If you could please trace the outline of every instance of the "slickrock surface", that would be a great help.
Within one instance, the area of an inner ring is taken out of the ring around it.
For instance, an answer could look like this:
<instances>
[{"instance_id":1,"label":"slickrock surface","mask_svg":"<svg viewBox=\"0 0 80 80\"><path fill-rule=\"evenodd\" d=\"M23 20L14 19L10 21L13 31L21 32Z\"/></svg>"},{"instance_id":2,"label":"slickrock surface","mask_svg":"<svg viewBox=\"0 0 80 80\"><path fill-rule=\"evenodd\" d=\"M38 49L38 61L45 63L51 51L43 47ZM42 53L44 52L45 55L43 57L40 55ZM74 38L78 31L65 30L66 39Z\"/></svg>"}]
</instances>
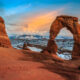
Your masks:
<instances>
[{"instance_id":1,"label":"slickrock surface","mask_svg":"<svg viewBox=\"0 0 80 80\"><path fill-rule=\"evenodd\" d=\"M80 70L78 68L80 61L80 60L76 60L68 62L60 62L50 59L52 58L47 55L42 54L38 52L29 51L25 50L19 50L11 48L0 48L0 80L80 80Z\"/></svg>"},{"instance_id":2,"label":"slickrock surface","mask_svg":"<svg viewBox=\"0 0 80 80\"><path fill-rule=\"evenodd\" d=\"M36 61L34 60L33 59L34 55L35 56L35 59L39 57L36 57L37 56L39 55L35 55L34 52L31 53L31 51L29 54L24 54L24 52L26 53L26 51L17 50L12 48L0 48L0 80L54 80L52 79L57 80L65 80L63 77L53 72L46 70L48 69L41 68L44 67L44 64L39 62L38 63L36 59Z\"/></svg>"}]
</instances>

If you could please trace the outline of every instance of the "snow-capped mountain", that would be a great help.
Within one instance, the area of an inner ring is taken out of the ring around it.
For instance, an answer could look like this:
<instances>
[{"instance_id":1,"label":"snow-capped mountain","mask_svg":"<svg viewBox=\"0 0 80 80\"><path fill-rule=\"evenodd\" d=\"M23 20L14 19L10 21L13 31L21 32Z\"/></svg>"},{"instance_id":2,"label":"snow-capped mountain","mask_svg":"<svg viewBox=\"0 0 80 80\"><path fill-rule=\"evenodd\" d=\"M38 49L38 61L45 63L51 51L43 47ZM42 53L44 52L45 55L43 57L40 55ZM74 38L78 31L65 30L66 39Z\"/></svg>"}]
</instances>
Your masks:
<instances>
[{"instance_id":1,"label":"snow-capped mountain","mask_svg":"<svg viewBox=\"0 0 80 80\"><path fill-rule=\"evenodd\" d=\"M49 36L36 35L28 35L25 34L21 35L11 35L9 36L11 40L12 39L30 39L28 40L35 39L49 39Z\"/></svg>"},{"instance_id":2,"label":"snow-capped mountain","mask_svg":"<svg viewBox=\"0 0 80 80\"><path fill-rule=\"evenodd\" d=\"M73 39L73 37L67 36L57 36L56 39Z\"/></svg>"},{"instance_id":3,"label":"snow-capped mountain","mask_svg":"<svg viewBox=\"0 0 80 80\"><path fill-rule=\"evenodd\" d=\"M25 34L21 35L12 35L8 36L11 38L9 39L29 39L27 40L36 39L49 39L49 36L36 35L28 35ZM73 37L67 36L58 36L54 39L73 39Z\"/></svg>"}]
</instances>

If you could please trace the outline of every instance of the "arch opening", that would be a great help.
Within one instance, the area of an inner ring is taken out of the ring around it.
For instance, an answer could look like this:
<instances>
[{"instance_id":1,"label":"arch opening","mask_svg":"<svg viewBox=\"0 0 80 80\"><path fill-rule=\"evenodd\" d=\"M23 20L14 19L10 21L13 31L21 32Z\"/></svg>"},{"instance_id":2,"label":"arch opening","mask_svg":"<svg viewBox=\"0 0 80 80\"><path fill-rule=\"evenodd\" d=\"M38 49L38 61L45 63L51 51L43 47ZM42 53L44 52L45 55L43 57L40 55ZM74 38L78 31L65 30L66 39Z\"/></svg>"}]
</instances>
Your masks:
<instances>
[{"instance_id":1,"label":"arch opening","mask_svg":"<svg viewBox=\"0 0 80 80\"><path fill-rule=\"evenodd\" d=\"M72 59L72 52L74 44L73 34L70 32L72 31L70 31L65 27L66 28L62 28L58 34L55 39L55 41L58 47L58 51L56 53L59 57L63 59L68 60Z\"/></svg>"}]
</instances>

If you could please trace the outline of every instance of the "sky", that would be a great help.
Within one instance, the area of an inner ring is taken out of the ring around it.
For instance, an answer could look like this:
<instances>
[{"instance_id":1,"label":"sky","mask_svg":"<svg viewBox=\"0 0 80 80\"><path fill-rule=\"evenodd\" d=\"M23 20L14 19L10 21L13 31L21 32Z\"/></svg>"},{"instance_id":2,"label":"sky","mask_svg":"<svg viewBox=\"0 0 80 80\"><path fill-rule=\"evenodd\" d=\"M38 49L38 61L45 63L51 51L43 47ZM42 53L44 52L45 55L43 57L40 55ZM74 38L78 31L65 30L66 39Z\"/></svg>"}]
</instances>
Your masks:
<instances>
[{"instance_id":1,"label":"sky","mask_svg":"<svg viewBox=\"0 0 80 80\"><path fill-rule=\"evenodd\" d=\"M80 0L0 0L0 16L2 16L4 18L7 31L7 32L9 35L16 34L29 34L33 35L34 34L45 35L49 35L49 30L51 25L54 20L55 20L56 16L63 15L69 15L77 17L80 19ZM63 31L59 34L62 35L63 35L63 33L64 35L65 29L63 29ZM66 34L70 36L66 30L66 32L65 35Z\"/></svg>"}]
</instances>

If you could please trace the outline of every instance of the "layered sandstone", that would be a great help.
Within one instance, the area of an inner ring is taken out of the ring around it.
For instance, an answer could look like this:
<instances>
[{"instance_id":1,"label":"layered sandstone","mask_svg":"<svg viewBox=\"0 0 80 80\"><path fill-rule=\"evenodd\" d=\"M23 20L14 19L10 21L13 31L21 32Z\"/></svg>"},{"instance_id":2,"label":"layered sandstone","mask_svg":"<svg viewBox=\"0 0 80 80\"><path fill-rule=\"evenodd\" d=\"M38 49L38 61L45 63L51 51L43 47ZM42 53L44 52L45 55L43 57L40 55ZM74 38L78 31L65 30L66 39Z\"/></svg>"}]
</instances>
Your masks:
<instances>
[{"instance_id":1,"label":"layered sandstone","mask_svg":"<svg viewBox=\"0 0 80 80\"><path fill-rule=\"evenodd\" d=\"M61 29L65 27L73 34L74 40L74 45L72 53L72 56L80 56L80 26L78 22L78 18L76 17L71 16L67 16L61 15L63 16L58 16L52 24L50 30L50 38L48 42L47 48L48 52L50 52L56 54L57 50L57 46L54 40L55 40L56 37L59 33Z\"/></svg>"},{"instance_id":2,"label":"layered sandstone","mask_svg":"<svg viewBox=\"0 0 80 80\"><path fill-rule=\"evenodd\" d=\"M5 25L4 21L2 17L0 17L0 47L11 47L11 44L7 34L5 29Z\"/></svg>"}]
</instances>

